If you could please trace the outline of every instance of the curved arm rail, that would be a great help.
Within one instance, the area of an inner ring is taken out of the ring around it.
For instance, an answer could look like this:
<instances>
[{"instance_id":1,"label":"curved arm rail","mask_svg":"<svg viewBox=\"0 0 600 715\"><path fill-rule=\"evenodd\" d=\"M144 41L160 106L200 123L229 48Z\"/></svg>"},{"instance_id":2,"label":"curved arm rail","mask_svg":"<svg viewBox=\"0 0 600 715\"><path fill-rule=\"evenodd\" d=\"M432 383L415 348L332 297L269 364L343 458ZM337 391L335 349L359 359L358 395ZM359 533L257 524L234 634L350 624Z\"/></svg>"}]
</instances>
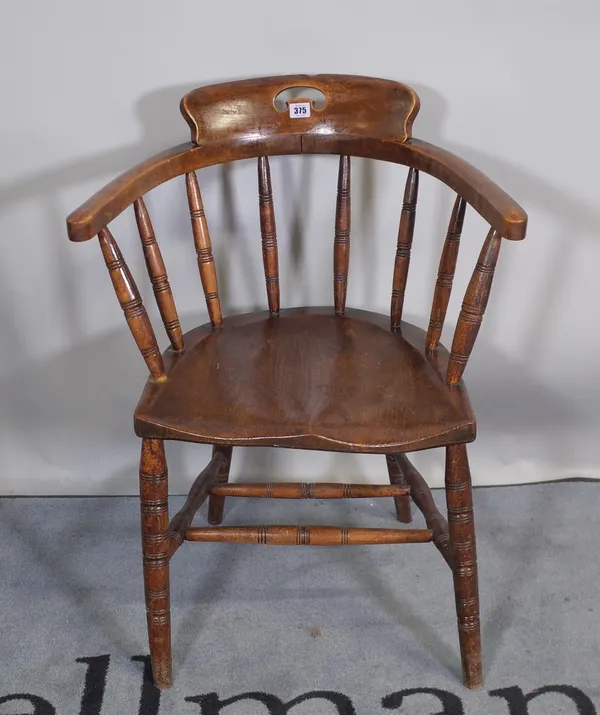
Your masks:
<instances>
[{"instance_id":1,"label":"curved arm rail","mask_svg":"<svg viewBox=\"0 0 600 715\"><path fill-rule=\"evenodd\" d=\"M262 136L251 135L231 141L222 141L200 146L187 142L163 151L125 172L105 186L67 218L68 237L73 241L84 241L93 237L138 198L157 186L177 176L205 167L240 159L271 155L312 153L351 155L407 165L431 175L443 182L465 199L501 236L513 240L524 239L528 217L522 207L482 172L452 153L425 141L410 139L403 143L379 139L342 135L318 135L282 134Z\"/></svg>"},{"instance_id":2,"label":"curved arm rail","mask_svg":"<svg viewBox=\"0 0 600 715\"><path fill-rule=\"evenodd\" d=\"M525 237L527 225L527 215L524 209L509 195L486 175L469 163L458 156L440 147L418 139L410 139L408 145L423 162L421 170L434 176L452 188L472 206L496 230L504 237L513 240L521 240Z\"/></svg>"}]
</instances>

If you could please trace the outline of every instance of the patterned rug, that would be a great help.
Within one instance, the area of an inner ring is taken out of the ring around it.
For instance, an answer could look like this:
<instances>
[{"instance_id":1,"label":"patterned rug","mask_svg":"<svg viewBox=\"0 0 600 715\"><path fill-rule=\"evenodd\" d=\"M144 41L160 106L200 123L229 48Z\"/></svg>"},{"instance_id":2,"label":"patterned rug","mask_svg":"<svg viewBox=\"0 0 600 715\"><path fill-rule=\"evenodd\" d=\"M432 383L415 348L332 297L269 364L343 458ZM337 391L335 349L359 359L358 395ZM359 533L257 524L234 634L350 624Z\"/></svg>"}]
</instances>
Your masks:
<instances>
[{"instance_id":1,"label":"patterned rug","mask_svg":"<svg viewBox=\"0 0 600 715\"><path fill-rule=\"evenodd\" d=\"M204 715L381 715L388 713L467 715L595 714L600 706L600 482L572 482L475 490L483 631L485 688L473 693L462 686L450 570L432 545L311 548L185 544L172 561L173 638L175 686L160 694L149 679L136 498L0 499L0 715L125 715L174 713ZM224 524L301 523L395 527L392 500L348 500L337 502L283 502L228 499ZM181 505L182 498L171 499L172 511ZM434 497L441 507L444 494L436 490ZM206 506L198 514L197 523L205 520ZM425 526L419 515L413 525Z\"/></svg>"}]
</instances>

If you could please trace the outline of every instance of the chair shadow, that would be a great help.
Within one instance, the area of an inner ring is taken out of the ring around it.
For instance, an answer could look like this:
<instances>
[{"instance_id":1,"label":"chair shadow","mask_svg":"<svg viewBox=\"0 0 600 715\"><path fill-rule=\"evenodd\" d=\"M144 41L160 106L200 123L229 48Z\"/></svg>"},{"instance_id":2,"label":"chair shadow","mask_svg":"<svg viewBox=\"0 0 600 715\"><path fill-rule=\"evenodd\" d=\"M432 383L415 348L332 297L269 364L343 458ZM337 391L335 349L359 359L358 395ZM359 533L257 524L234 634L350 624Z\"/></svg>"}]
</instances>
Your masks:
<instances>
[{"instance_id":1,"label":"chair shadow","mask_svg":"<svg viewBox=\"0 0 600 715\"><path fill-rule=\"evenodd\" d=\"M50 522L51 533L45 524L38 528L33 527L25 509L22 520L14 518L10 510L3 510L2 528L19 542L21 550L28 551L34 556L35 564L43 566L44 580L34 587L34 592L43 593L52 588L45 581L60 590L65 613L79 613L82 623L91 624L100 631L105 641L118 650L119 654L128 657L146 650L146 642L128 636L127 627L104 602L102 596L102 587L109 583L116 589L116 601L127 601L126 592L127 582L122 569L123 563L112 558L101 576L97 573L90 575L75 567L75 562L82 561L87 549L100 545L107 532L107 525L111 520L115 499L105 498L94 501L93 508L71 511L68 521L55 526ZM131 535L139 533L139 523L120 523L120 536ZM132 562L142 592L141 546L140 558ZM118 482L123 475L117 474L108 482ZM32 579L39 578L34 570Z\"/></svg>"},{"instance_id":2,"label":"chair shadow","mask_svg":"<svg viewBox=\"0 0 600 715\"><path fill-rule=\"evenodd\" d=\"M65 239L64 221L57 198L60 191L98 178L114 176L151 154L187 139L188 129L178 110L179 99L195 85L191 83L155 90L141 97L136 106L136 112L142 127L142 136L139 142L106 152L92 154L76 161L23 178L0 189L0 211L31 200L41 201L48 211L46 225L51 244L56 248L55 263L49 268L57 274L63 295L63 314L70 333L76 338L84 331L84 318L77 313L75 257ZM551 269L546 275L544 289L531 320L524 352L528 355L542 354L552 335L553 308L559 304L567 288L566 284L575 253L573 246L583 236L595 236L600 214L544 179L490 155L446 142L441 129L448 113L447 101L430 87L415 85L422 99L422 108L416 124L416 133L461 155L506 187L527 206L540 207L551 214L557 227L556 239L551 244ZM311 177L309 163L299 179L300 197L294 205L290 222L291 245L294 266L303 266L305 236L303 215L308 207L308 186ZM376 173L371 162L364 162L357 186L353 187L360 210L360 234L367 236L375 218ZM231 170L222 168L221 187L223 224L232 240L231 250L241 251L245 259L248 243L237 224ZM8 359L17 362L26 350L19 327L12 322L10 313L6 311L0 317L0 325L11 347ZM445 230L447 198L440 201L439 227L441 236ZM370 286L376 281L374 266L368 269ZM9 295L1 295L0 305L11 306ZM211 172L209 181L219 181L218 172ZM563 251L564 240L568 235L570 251ZM225 285L224 296L226 305L231 292ZM255 295L262 298L262 292L257 285ZM9 281L0 281L0 286L11 285ZM429 274L436 275L433 263ZM371 253L363 251L363 257L369 258ZM226 272L219 276L226 283ZM530 231L530 240L535 238L534 231ZM545 251L549 250L546 236ZM493 322L493 315L486 322Z\"/></svg>"},{"instance_id":3,"label":"chair shadow","mask_svg":"<svg viewBox=\"0 0 600 715\"><path fill-rule=\"evenodd\" d=\"M139 444L133 433L132 412L144 386L146 375L145 367L126 326L80 343L67 351L45 359L23 364L20 370L0 379L0 420L3 432L12 439L26 441L31 452L63 472L76 474L91 455L106 454L106 470L110 463L135 464L139 458ZM554 435L583 426L589 422L589 414L573 405L567 404L561 396L487 342L482 342L468 374L468 383L476 400L477 414L485 429L480 441L486 440L486 433L518 439L522 449L530 448L532 453L522 452L522 456L542 460L563 461L568 447L554 439L552 444L536 443L529 437L547 431ZM239 448L234 453L233 469L236 475L278 477L285 474L288 456L297 454L287 449ZM182 456L180 446L168 444L171 464L171 492L187 493L189 482L210 459L208 447L199 445L186 446ZM334 453L322 473L324 478L341 478L339 472L353 470L353 476L363 474L360 455L353 455L355 462L348 462L349 455ZM137 472L133 470L131 477L121 482L118 494L137 494ZM380 457L382 479L387 480L385 461ZM192 322L193 317L186 314L183 322ZM495 376L493 382L488 379L490 368ZM192 451L195 456L193 464L189 464Z\"/></svg>"},{"instance_id":4,"label":"chair shadow","mask_svg":"<svg viewBox=\"0 0 600 715\"><path fill-rule=\"evenodd\" d=\"M551 253L550 270L545 273L541 295L537 296L535 309L530 305L523 307L531 312L530 328L521 353L532 360L543 355L552 340L556 309L565 297L569 287L570 270L575 262L579 243L598 239L598 226L600 222L600 211L571 195L561 187L556 186L546 179L489 154L446 140L442 127L449 110L448 101L441 95L427 86L413 85L421 98L421 111L416 122L416 135L455 153L470 162L515 197L526 210L541 209L551 215L556 229L553 236L543 235L543 249L545 254ZM529 221L527 242L537 239L535 222ZM500 285L495 285L494 292L502 293L502 282L508 282L509 278L499 273Z\"/></svg>"},{"instance_id":5,"label":"chair shadow","mask_svg":"<svg viewBox=\"0 0 600 715\"><path fill-rule=\"evenodd\" d=\"M29 365L0 383L0 403L6 406L12 422L4 427L26 435L46 461L59 462L62 471L75 473L89 454L113 454L121 465L115 475L98 479L103 491L131 494L137 492L137 465L139 442L133 435L131 413L145 378L145 368L124 325L120 330L80 345L48 360ZM522 371L520 365L510 363L485 342L482 348L481 390L491 390L482 402L506 403L507 409L490 410L488 427L497 432L516 434L526 444L532 414L547 415L548 424L559 425L561 419L571 425L579 416L565 409L559 398ZM47 566L49 572L59 572L70 602L80 593L77 605L85 617L94 613L107 638L115 638L119 648L139 652L140 645L123 641L118 621L101 603L101 599L80 579L63 552L39 540L22 525L14 524L14 529ZM391 591L365 559L359 557L358 563L350 553L341 557L376 598L384 610L401 620L417 639L433 653L448 670L456 672L457 655L436 633L425 617ZM203 606L200 619L196 610L191 610L174 628L178 658L187 659L222 589L234 579L242 549L228 550L225 544L204 563L202 581L193 600ZM171 492L186 493L193 478L209 459L209 448L195 445L183 450L181 445L168 443L168 452ZM243 475L263 474L267 479L285 477L286 450L248 449L234 450L234 468ZM488 639L492 662L502 641L503 632L510 624L509 603L503 598L496 604L488 629ZM534 560L540 533L533 538L524 536L528 554L518 576L524 580L532 575L527 566ZM390 499L375 511L365 503L350 518L381 515L384 509L393 521L393 507ZM228 522L242 514L242 500L228 499L225 517ZM335 479L345 456L336 454L329 460L328 473ZM509 406L524 397L527 410L518 421ZM259 597L288 600L291 594L284 588ZM485 382L484 374L492 364L498 379L492 385ZM87 525L75 515L72 531L79 534ZM386 476L385 461L380 457L381 473ZM355 455L355 464L360 468L361 456ZM515 587L512 577L506 592ZM138 529L137 521L128 528ZM493 393L502 386L502 394ZM178 566L173 565L175 579Z\"/></svg>"},{"instance_id":6,"label":"chair shadow","mask_svg":"<svg viewBox=\"0 0 600 715\"><path fill-rule=\"evenodd\" d=\"M48 215L47 228L52 246L65 247L58 251L54 267L64 292L64 312L69 318L69 326L76 337L81 333L81 319L76 317L73 306L74 281L72 255L65 241L64 218L58 208L57 196L60 191L98 178L114 176L151 154L187 139L187 126L178 113L179 99L195 85L189 84L160 88L142 96L136 106L136 112L142 126L142 136L139 142L106 152L92 154L81 159L25 177L0 189L0 211L33 199L44 202ZM567 287L565 283L573 253L572 245L582 236L595 236L600 217L600 213L544 179L490 155L447 142L443 136L442 127L448 112L447 102L439 93L426 86L414 85L422 100L422 107L416 126L418 134L461 155L510 190L526 206L541 207L552 215L558 228L552 251L551 271L546 276L544 292L531 322L526 352L543 351L552 333L552 307L558 304ZM368 162L361 174L357 202L361 207L361 233L366 233L374 218L376 178L372 163ZM294 207L291 223L291 242L295 265L302 265L304 237L302 210L311 173L309 169L300 178L301 199ZM230 173L222 182L223 218L230 223L230 234L237 234ZM18 326L11 325L7 315L2 315L2 326L12 346L20 342ZM568 235L570 251L561 250ZM445 223L445 212L440 214L440 227ZM371 281L376 281L375 271L371 270ZM213 171L211 180L219 180ZM244 251L244 243L235 247Z\"/></svg>"},{"instance_id":7,"label":"chair shadow","mask_svg":"<svg viewBox=\"0 0 600 715\"><path fill-rule=\"evenodd\" d=\"M500 653L506 634L516 619L518 606L527 590L529 583L536 578L536 567L542 554L547 553L548 538L552 532L555 521L549 511L559 511L560 507L553 502L551 494L536 490L527 495L536 501L529 506L528 512L531 516L529 522L518 529L508 529L506 520L492 508L486 509L487 519L478 526L479 535L485 534L486 543L500 553L509 573L508 579L502 583L502 589L493 593L491 609L484 612L485 617L482 621L482 636L484 647L484 679L490 673ZM476 492L475 508L480 507L494 495L484 488ZM481 562L479 567L480 573L485 572L485 562Z\"/></svg>"},{"instance_id":8,"label":"chair shadow","mask_svg":"<svg viewBox=\"0 0 600 715\"><path fill-rule=\"evenodd\" d=\"M0 402L3 406L4 428L18 440L22 434L53 464L72 470L81 469L81 456L102 450L119 456L123 464L116 479L108 479L112 489L136 492L136 464L138 446L132 435L131 412L145 379L143 365L124 327L90 340L78 302L78 273L74 256L67 242L59 195L62 190L115 175L154 152L187 139L187 128L177 111L180 97L194 85L161 88L143 96L135 107L142 126L142 137L137 143L98 153L25 177L0 190L0 212L35 199L45 207L48 236L54 251L48 270L55 275L62 305L61 319L76 347L38 361L13 313L9 280L0 280L0 328L3 333L3 358L15 368L0 383ZM480 421L495 431L518 436L523 442L532 424L552 430L543 450L545 456L560 457L555 432L587 422L589 415L564 400L536 377L532 361L552 344L554 310L569 288L569 273L579 243L596 234L600 214L545 179L488 154L445 142L441 128L447 112L447 101L428 87L416 87L422 99L422 110L416 124L417 133L462 155L518 196L523 205L542 208L552 216L557 226L554 240L543 247L552 254L541 296L534 306L525 307L530 316L528 333L522 353L528 356L529 364L510 360L487 342L483 331L467 375L474 396L481 404ZM235 218L236 198L229 169L210 172L209 181L220 183L228 249L240 252L243 261L248 240ZM301 271L306 257L303 212L309 203L308 198L295 204L289 224L293 261L299 277L295 287L303 297ZM376 172L367 167L355 191L362 213L361 233L365 234L374 219ZM491 631L492 649L500 642L509 617L505 601L498 605ZM274 469L279 460L263 462L264 457L244 452L243 469ZM184 491L185 464L172 448L176 475L171 479L175 489ZM77 579L54 554L49 558L53 568L63 569L65 580L76 591ZM405 616L429 643L433 637L410 612ZM223 278L224 307L233 307L233 287ZM214 598L223 573L206 586L205 599ZM107 630L119 641L119 627L106 616ZM307 191L310 169L299 178L300 192ZM446 200L440 203L440 230L445 230ZM91 596L84 606L90 612L102 606ZM182 638L193 638L185 632L192 625L185 620L181 632ZM371 287L376 281L374 264L369 266ZM390 601L387 592L380 588L381 601ZM450 662L450 653L438 644L444 654L444 661ZM252 289L259 301L260 281ZM568 235L570 251L562 250ZM531 225L530 240L535 238L535 227ZM32 549L40 549L42 545L31 542ZM492 365L494 380L488 380Z\"/></svg>"}]
</instances>

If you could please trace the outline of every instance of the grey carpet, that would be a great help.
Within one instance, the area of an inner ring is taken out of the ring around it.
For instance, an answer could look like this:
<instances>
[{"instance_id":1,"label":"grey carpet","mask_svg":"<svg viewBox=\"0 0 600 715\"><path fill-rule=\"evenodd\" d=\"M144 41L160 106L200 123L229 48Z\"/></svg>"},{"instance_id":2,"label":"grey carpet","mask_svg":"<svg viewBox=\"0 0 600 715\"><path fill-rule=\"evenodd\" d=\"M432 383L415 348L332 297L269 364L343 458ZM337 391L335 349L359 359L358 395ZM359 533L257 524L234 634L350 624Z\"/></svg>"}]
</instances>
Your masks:
<instances>
[{"instance_id":1,"label":"grey carpet","mask_svg":"<svg viewBox=\"0 0 600 715\"><path fill-rule=\"evenodd\" d=\"M600 620L599 585L600 483L580 482L479 489L475 494L484 642L485 690L470 693L461 684L450 571L432 545L329 548L274 547L185 544L172 563L172 585L175 687L160 696L146 683L141 704L143 661L131 658L147 653L136 498L0 499L0 713L73 714L198 713L202 715L317 714L367 715L394 712L422 715L433 713L534 713L595 713L600 704ZM326 523L365 526L394 526L392 500L324 502L265 502L228 499L225 523ZM446 706L433 694L400 694L404 690L427 688L446 690ZM550 686L562 686L538 696L525 705L525 695ZM179 498L170 500L172 509L182 504ZM31 694L32 699L15 699L16 694ZM205 506L196 521L205 523ZM309 696L316 691L328 691L329 695Z\"/></svg>"}]
</instances>

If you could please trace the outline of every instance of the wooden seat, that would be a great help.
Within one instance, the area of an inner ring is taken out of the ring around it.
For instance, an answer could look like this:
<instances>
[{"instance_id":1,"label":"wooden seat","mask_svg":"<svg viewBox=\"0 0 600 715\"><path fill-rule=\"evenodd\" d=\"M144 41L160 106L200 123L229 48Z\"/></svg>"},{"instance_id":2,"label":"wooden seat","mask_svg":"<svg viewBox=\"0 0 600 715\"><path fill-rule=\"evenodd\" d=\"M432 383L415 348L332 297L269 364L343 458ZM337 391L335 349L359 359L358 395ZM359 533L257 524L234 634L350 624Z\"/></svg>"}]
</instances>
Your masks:
<instances>
[{"instance_id":1,"label":"wooden seat","mask_svg":"<svg viewBox=\"0 0 600 715\"><path fill-rule=\"evenodd\" d=\"M136 434L141 437L140 490L145 597L151 660L155 684L162 689L172 685L169 563L185 541L309 546L371 544L412 544L433 542L452 571L464 682L472 689L482 685L477 566L471 483L466 444L475 438L475 421L462 379L485 313L501 243L524 238L528 218L521 207L481 172L453 154L411 136L420 101L411 87L390 80L344 75L297 75L254 79L199 88L184 96L180 107L193 139L150 158L108 184L66 219L70 240L83 242L96 236L122 310L150 374L135 415ZM332 308L280 307L278 244L269 161L270 155L334 154L339 157L335 223L332 227ZM202 168L249 158L257 158L258 204L268 312L223 318L211 240L197 173ZM351 160L353 156L408 166L396 241L389 317L346 307L351 237ZM233 449L238 444L384 454L388 475L384 484L310 483L228 483ZM411 523L411 501L425 515L425 529L290 525L222 526L225 499L241 497L319 499L393 497L398 521ZM165 266L143 196L160 184L184 175L191 224L190 249L195 251L210 322L183 335ZM421 171L439 180L457 193L442 250L427 329L407 324L403 317ZM139 291L108 224L133 205L143 254L170 348L162 354ZM450 351L439 343L450 299L467 204L490 225L462 303ZM212 443L212 459L193 482L184 506L169 520L167 467L164 440ZM410 462L406 452L444 446L447 520L435 504L426 481ZM207 499L209 526L193 526L194 515ZM322 93L321 103L302 98L302 87ZM296 99L282 100L288 90L295 90Z\"/></svg>"},{"instance_id":2,"label":"wooden seat","mask_svg":"<svg viewBox=\"0 0 600 715\"><path fill-rule=\"evenodd\" d=\"M136 433L142 437L178 439L217 444L285 446L291 439L295 448L384 453L440 446L475 439L474 419L463 389L450 390L445 383L445 375L439 373L424 355L425 331L404 323L402 334L390 332L386 316L349 309L342 318L329 309L284 309L276 319L265 312L226 318L221 330L214 332L208 324L184 336L186 350L181 356L168 350L164 357L171 379L162 383L150 381L135 415Z\"/></svg>"}]
</instances>

